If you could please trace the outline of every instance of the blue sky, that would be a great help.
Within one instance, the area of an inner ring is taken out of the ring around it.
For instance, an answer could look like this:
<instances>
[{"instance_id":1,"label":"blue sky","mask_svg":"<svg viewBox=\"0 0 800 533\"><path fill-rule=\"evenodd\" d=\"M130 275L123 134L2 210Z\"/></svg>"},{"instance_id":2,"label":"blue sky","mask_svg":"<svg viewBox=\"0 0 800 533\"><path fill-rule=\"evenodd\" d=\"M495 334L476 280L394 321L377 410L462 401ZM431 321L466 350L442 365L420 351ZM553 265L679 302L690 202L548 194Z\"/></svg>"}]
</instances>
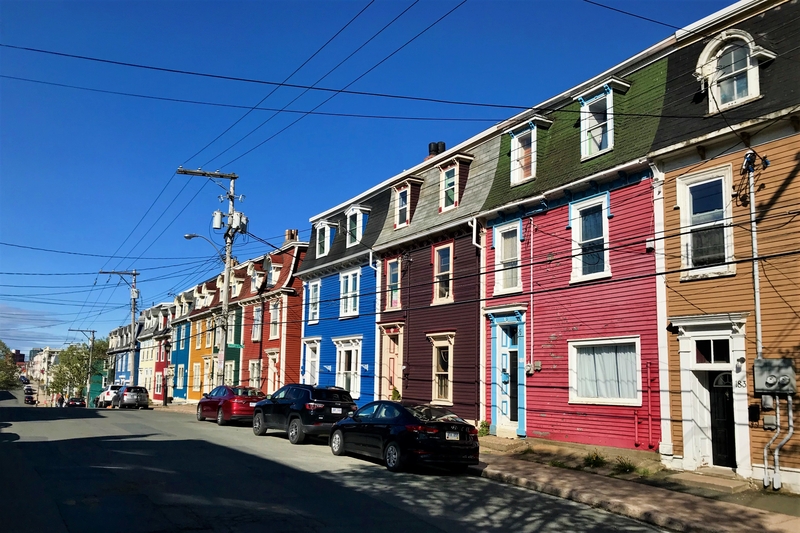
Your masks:
<instances>
[{"instance_id":1,"label":"blue sky","mask_svg":"<svg viewBox=\"0 0 800 533\"><path fill-rule=\"evenodd\" d=\"M211 212L227 208L217 200L221 190L206 179L174 174L178 166L238 173L236 192L246 199L236 207L250 218L250 233L280 246L285 228L298 228L303 241L310 236L309 218L422 161L430 141L445 141L449 148L519 111L511 108L455 105L346 94L323 92L237 81L157 71L0 46L0 195L4 216L0 228L0 339L13 349L63 345L85 337L68 329L95 329L99 338L130 320L130 291L120 276L98 274L100 270L139 270L140 308L172 299L172 295L220 272L209 243L183 240L184 233L200 233L222 246L222 236L211 228ZM133 64L257 80L358 91L511 106L532 106L597 74L670 35L670 28L580 1L441 0L215 1L0 1L0 44ZM607 5L676 26L685 26L730 4L720 0L631 1L606 0ZM233 252L242 261L270 250L256 240L238 237ZM406 117L414 120L303 114L260 110L245 113L272 92L259 107L303 111L337 114Z\"/></svg>"}]
</instances>

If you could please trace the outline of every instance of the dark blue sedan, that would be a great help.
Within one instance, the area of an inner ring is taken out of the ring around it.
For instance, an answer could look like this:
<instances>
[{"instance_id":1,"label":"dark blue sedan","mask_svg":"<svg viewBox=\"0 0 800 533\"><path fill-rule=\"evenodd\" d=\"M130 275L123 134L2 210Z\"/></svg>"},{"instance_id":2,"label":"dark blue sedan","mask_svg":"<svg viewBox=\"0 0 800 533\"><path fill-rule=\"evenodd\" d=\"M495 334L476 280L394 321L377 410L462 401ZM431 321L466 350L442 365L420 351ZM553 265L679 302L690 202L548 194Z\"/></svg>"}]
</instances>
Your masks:
<instances>
[{"instance_id":1,"label":"dark blue sedan","mask_svg":"<svg viewBox=\"0 0 800 533\"><path fill-rule=\"evenodd\" d=\"M445 466L455 470L463 470L470 465L477 465L479 461L478 429L444 407L427 404L405 404L389 401L376 401L366 405L347 417L334 424L331 430L330 444L333 455L352 453L370 456L383 460L390 471L399 471L411 464L427 464Z\"/></svg>"}]
</instances>

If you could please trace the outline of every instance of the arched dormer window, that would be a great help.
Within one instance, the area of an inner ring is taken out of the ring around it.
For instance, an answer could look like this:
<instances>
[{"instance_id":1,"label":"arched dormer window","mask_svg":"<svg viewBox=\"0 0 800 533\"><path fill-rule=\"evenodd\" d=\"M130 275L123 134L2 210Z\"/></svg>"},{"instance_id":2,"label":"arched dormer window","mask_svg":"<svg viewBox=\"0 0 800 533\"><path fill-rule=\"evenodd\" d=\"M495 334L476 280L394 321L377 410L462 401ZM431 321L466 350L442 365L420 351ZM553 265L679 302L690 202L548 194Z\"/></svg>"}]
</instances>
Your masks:
<instances>
[{"instance_id":1,"label":"arched dormer window","mask_svg":"<svg viewBox=\"0 0 800 533\"><path fill-rule=\"evenodd\" d=\"M732 29L724 32L715 37L707 44L699 58L694 77L701 81L704 90L708 91L709 113L716 113L730 107L739 105L757 98L761 95L759 84L759 63L774 59L777 55L756 44L750 34L741 30Z\"/></svg>"}]
</instances>

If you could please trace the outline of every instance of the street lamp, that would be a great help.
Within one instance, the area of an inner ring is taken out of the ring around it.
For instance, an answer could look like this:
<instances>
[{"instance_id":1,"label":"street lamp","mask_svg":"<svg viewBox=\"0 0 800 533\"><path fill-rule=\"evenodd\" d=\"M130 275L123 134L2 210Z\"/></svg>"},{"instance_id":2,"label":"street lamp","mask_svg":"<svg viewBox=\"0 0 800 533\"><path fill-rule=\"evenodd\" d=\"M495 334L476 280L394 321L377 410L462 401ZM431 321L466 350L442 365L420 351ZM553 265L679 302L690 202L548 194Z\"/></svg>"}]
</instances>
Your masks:
<instances>
[{"instance_id":1,"label":"street lamp","mask_svg":"<svg viewBox=\"0 0 800 533\"><path fill-rule=\"evenodd\" d=\"M211 240L201 235L191 233L193 234L185 234L184 237L187 241L196 238L200 238L204 240L213 246L216 253L219 259L224 263L226 263L225 257Z\"/></svg>"}]
</instances>

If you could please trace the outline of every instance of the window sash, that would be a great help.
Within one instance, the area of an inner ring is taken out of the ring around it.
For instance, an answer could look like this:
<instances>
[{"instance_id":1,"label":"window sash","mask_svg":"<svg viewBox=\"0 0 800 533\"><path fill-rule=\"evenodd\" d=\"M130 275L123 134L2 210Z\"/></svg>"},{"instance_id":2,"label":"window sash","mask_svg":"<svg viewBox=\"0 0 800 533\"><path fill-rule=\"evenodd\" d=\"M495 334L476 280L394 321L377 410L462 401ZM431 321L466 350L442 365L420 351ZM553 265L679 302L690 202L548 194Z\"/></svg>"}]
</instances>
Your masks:
<instances>
[{"instance_id":1,"label":"window sash","mask_svg":"<svg viewBox=\"0 0 800 533\"><path fill-rule=\"evenodd\" d=\"M402 189L397 191L397 226L404 225L408 222L408 189Z\"/></svg>"},{"instance_id":2,"label":"window sash","mask_svg":"<svg viewBox=\"0 0 800 533\"><path fill-rule=\"evenodd\" d=\"M358 231L358 217L357 212L347 216L347 244L350 245L355 244L358 240L357 229Z\"/></svg>"},{"instance_id":3,"label":"window sash","mask_svg":"<svg viewBox=\"0 0 800 533\"><path fill-rule=\"evenodd\" d=\"M211 347L212 343L213 333L213 328L212 319L206 319L206 334L205 332L206 338L205 347Z\"/></svg>"},{"instance_id":4,"label":"window sash","mask_svg":"<svg viewBox=\"0 0 800 533\"><path fill-rule=\"evenodd\" d=\"M262 320L262 315L263 311L259 304L253 307L253 323L251 336L251 340L256 341L261 340Z\"/></svg>"},{"instance_id":5,"label":"window sash","mask_svg":"<svg viewBox=\"0 0 800 533\"><path fill-rule=\"evenodd\" d=\"M320 285L317 281L313 283L309 284L309 308L308 317L309 321L315 321L319 320L319 307Z\"/></svg>"},{"instance_id":6,"label":"window sash","mask_svg":"<svg viewBox=\"0 0 800 533\"><path fill-rule=\"evenodd\" d=\"M347 316L358 314L359 284L359 276L358 272L355 272L341 275L340 300L340 315Z\"/></svg>"},{"instance_id":7,"label":"window sash","mask_svg":"<svg viewBox=\"0 0 800 533\"><path fill-rule=\"evenodd\" d=\"M633 400L637 399L637 362L636 345L632 343L622 343L618 344L603 344L591 346L576 346L577 392L577 397L584 399L616 399Z\"/></svg>"},{"instance_id":8,"label":"window sash","mask_svg":"<svg viewBox=\"0 0 800 533\"><path fill-rule=\"evenodd\" d=\"M399 272L400 270L399 266L400 266L399 260L395 260L388 262L387 269L388 307L393 308L400 308L400 276Z\"/></svg>"},{"instance_id":9,"label":"window sash","mask_svg":"<svg viewBox=\"0 0 800 533\"><path fill-rule=\"evenodd\" d=\"M444 171L443 198L442 208L448 208L454 206L456 201L456 168L454 167Z\"/></svg>"},{"instance_id":10,"label":"window sash","mask_svg":"<svg viewBox=\"0 0 800 533\"><path fill-rule=\"evenodd\" d=\"M449 245L435 249L435 268L434 275L435 287L434 300L446 300L452 298L452 279L451 275L452 269L451 247Z\"/></svg>"},{"instance_id":11,"label":"window sash","mask_svg":"<svg viewBox=\"0 0 800 533\"><path fill-rule=\"evenodd\" d=\"M533 152L533 131L529 130L515 134L514 147L512 159L513 163L512 178L514 183L518 183L529 179L533 176L533 172L535 158Z\"/></svg>"},{"instance_id":12,"label":"window sash","mask_svg":"<svg viewBox=\"0 0 800 533\"><path fill-rule=\"evenodd\" d=\"M193 363L193 373L192 377L193 389L195 391L199 391L201 384L200 363Z\"/></svg>"},{"instance_id":13,"label":"window sash","mask_svg":"<svg viewBox=\"0 0 800 533\"><path fill-rule=\"evenodd\" d=\"M359 371L360 357L360 348L356 346L347 346L337 348L337 366L336 385L343 388L348 391L354 396L360 396L360 375Z\"/></svg>"},{"instance_id":14,"label":"window sash","mask_svg":"<svg viewBox=\"0 0 800 533\"><path fill-rule=\"evenodd\" d=\"M501 268L500 277L500 287L503 289L509 289L518 287L520 283L519 252L519 241L517 228L513 228L500 232L500 264Z\"/></svg>"},{"instance_id":15,"label":"window sash","mask_svg":"<svg viewBox=\"0 0 800 533\"><path fill-rule=\"evenodd\" d=\"M322 226L317 228L317 256L324 256L327 252L327 227Z\"/></svg>"},{"instance_id":16,"label":"window sash","mask_svg":"<svg viewBox=\"0 0 800 533\"><path fill-rule=\"evenodd\" d=\"M272 302L270 305L270 338L277 338L279 331L279 302Z\"/></svg>"},{"instance_id":17,"label":"window sash","mask_svg":"<svg viewBox=\"0 0 800 533\"><path fill-rule=\"evenodd\" d=\"M306 384L316 385L318 384L319 364L319 349L318 345L314 344L313 345L309 344L306 348Z\"/></svg>"}]
</instances>

